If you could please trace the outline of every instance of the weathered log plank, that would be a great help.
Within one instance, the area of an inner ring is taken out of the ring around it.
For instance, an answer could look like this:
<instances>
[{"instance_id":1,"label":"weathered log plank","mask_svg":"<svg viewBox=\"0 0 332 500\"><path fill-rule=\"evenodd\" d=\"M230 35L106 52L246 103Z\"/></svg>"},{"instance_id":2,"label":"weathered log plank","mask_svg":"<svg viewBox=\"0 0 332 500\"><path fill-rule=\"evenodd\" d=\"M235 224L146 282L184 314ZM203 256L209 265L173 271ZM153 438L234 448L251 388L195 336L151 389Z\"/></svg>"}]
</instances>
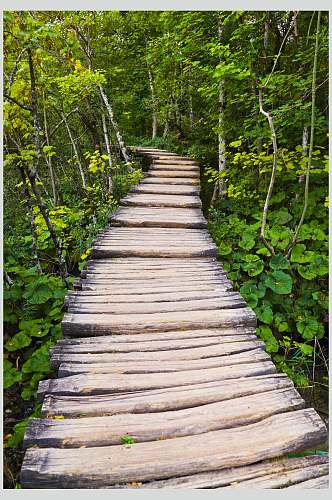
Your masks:
<instances>
[{"instance_id":1,"label":"weathered log plank","mask_svg":"<svg viewBox=\"0 0 332 500\"><path fill-rule=\"evenodd\" d=\"M190 196L183 196L161 195L133 194L125 197L121 199L121 206L135 206L158 207L200 208L203 205L198 197Z\"/></svg>"},{"instance_id":2,"label":"weathered log plank","mask_svg":"<svg viewBox=\"0 0 332 500\"><path fill-rule=\"evenodd\" d=\"M217 430L193 436L139 443L129 447L118 445L108 447L78 448L68 450L59 448L31 448L27 450L21 471L21 482L24 487L52 488L61 487L103 487L118 483L125 483L133 481L145 481L195 473L249 464L291 452L300 448L307 448L322 442L326 437L326 428L314 410L305 409L271 416L259 422L230 429Z\"/></svg>"},{"instance_id":3,"label":"weathered log plank","mask_svg":"<svg viewBox=\"0 0 332 500\"><path fill-rule=\"evenodd\" d=\"M154 257L184 257L182 258L190 257L217 256L217 250L214 245L212 245L197 249L184 247L180 248L169 248L166 243L164 247L160 246L157 248L153 246L149 248L143 245L132 246L132 247L125 244L122 246L115 246L115 244L110 244L110 246L100 245L99 246L95 245L92 250L91 255L95 258L126 256L131 257L131 256ZM130 225L133 222L129 222ZM150 223L154 225L154 222Z\"/></svg>"},{"instance_id":4,"label":"weathered log plank","mask_svg":"<svg viewBox=\"0 0 332 500\"><path fill-rule=\"evenodd\" d=\"M83 396L69 396L46 394L43 402L42 411L43 416L61 415L71 417L107 415L131 413L141 413L158 412L188 408L249 395L264 393L270 391L280 389L293 388L293 382L284 374L277 373L273 374L238 378L235 384L234 379L193 384L184 386L159 389L153 389L119 394Z\"/></svg>"},{"instance_id":5,"label":"weathered log plank","mask_svg":"<svg viewBox=\"0 0 332 500\"><path fill-rule=\"evenodd\" d=\"M177 178L173 178L153 177L147 177L141 181L141 185L151 184L172 185L180 185L199 186L200 182L199 183L199 179Z\"/></svg>"},{"instance_id":6,"label":"weathered log plank","mask_svg":"<svg viewBox=\"0 0 332 500\"><path fill-rule=\"evenodd\" d=\"M62 323L62 330L64 335L73 336L81 336L83 329L85 336L98 335L110 333L131 333L197 329L210 327L215 328L233 328L245 326L256 326L256 317L252 310L248 308L238 308L235 315L233 310L191 311L189 316L187 312L176 312L144 314L118 315L76 314L65 313Z\"/></svg>"},{"instance_id":7,"label":"weathered log plank","mask_svg":"<svg viewBox=\"0 0 332 500\"><path fill-rule=\"evenodd\" d=\"M91 344L95 345L111 343L136 343L149 342L149 346L151 342L157 341L161 343L177 340L188 339L195 341L204 338L218 337L218 342L222 343L249 340L257 340L255 333L255 328L251 327L242 327L244 328L232 329L206 329L174 331L154 333L148 333L130 334L123 336L119 335L111 336L111 335L95 337L67 338L58 340L57 345L72 345Z\"/></svg>"},{"instance_id":8,"label":"weathered log plank","mask_svg":"<svg viewBox=\"0 0 332 500\"><path fill-rule=\"evenodd\" d=\"M226 429L257 422L274 414L304 408L304 402L295 389L283 389L272 391L257 395L252 395L221 402L212 403L182 410L142 414L127 414L125 419L120 415L74 419L57 420L47 419L32 419L26 431L24 442L24 448L34 444L44 447L76 448L82 446L91 447L121 444L121 437L128 434L137 442L151 441L199 434L220 429Z\"/></svg>"},{"instance_id":9,"label":"weathered log plank","mask_svg":"<svg viewBox=\"0 0 332 500\"><path fill-rule=\"evenodd\" d=\"M51 363L55 369L60 363L69 365L61 369L61 377L67 375L69 368L77 373L157 373L177 371L186 371L249 363L270 360L269 355L261 348L257 348L249 343L243 347L238 342L234 345L229 344L200 347L189 349L181 349L174 351L141 351L140 353L130 352L79 353L53 351ZM84 364L88 366L71 366Z\"/></svg>"},{"instance_id":10,"label":"weathered log plank","mask_svg":"<svg viewBox=\"0 0 332 500\"><path fill-rule=\"evenodd\" d=\"M288 489L293 489L297 488L306 489L322 489L329 488L329 476L327 475L323 475L325 476L314 478L316 479L310 479L288 487Z\"/></svg>"},{"instance_id":11,"label":"weathered log plank","mask_svg":"<svg viewBox=\"0 0 332 500\"><path fill-rule=\"evenodd\" d=\"M215 299L211 299L191 300L175 302L136 303L126 304L122 303L118 304L92 303L84 304L79 301L71 302L68 307L68 312L73 313L90 314L88 313L99 314L146 314L164 312L186 311L201 310L226 309L234 309L246 306L245 305L245 301L240 297L231 296L233 297L222 297Z\"/></svg>"},{"instance_id":12,"label":"weathered log plank","mask_svg":"<svg viewBox=\"0 0 332 500\"><path fill-rule=\"evenodd\" d=\"M235 483L223 489L244 488L255 488L274 489L287 488L298 483L302 483L304 481L313 480L316 478L326 477L329 471L329 468L327 463L314 465L299 469L288 471L284 471L281 473L276 473L268 474L264 476ZM322 484L320 480L318 484ZM316 480L314 484L317 484Z\"/></svg>"},{"instance_id":13,"label":"weathered log plank","mask_svg":"<svg viewBox=\"0 0 332 500\"><path fill-rule=\"evenodd\" d=\"M155 184L141 184L133 188L132 188L130 192L135 193L160 194L165 194L181 196L182 195L199 195L199 187L184 186Z\"/></svg>"},{"instance_id":14,"label":"weathered log plank","mask_svg":"<svg viewBox=\"0 0 332 500\"><path fill-rule=\"evenodd\" d=\"M249 479L262 477L268 474L276 474L299 469L306 469L312 466L326 466L328 461L327 457L323 457L318 455L312 455L300 458L283 458L264 461L251 465L218 470L206 473L200 473L188 476L145 483L140 486L143 488L198 488L216 488L238 483ZM130 487L129 484L124 487Z\"/></svg>"},{"instance_id":15,"label":"weathered log plank","mask_svg":"<svg viewBox=\"0 0 332 500\"><path fill-rule=\"evenodd\" d=\"M258 339L255 335L241 335L219 336L213 336L205 336L178 338L168 336L164 334L157 336L148 336L148 339L140 340L145 334L135 335L135 340L132 339L130 335L113 337L114 336L98 337L90 337L78 339L61 339L50 351L51 354L58 353L96 353L119 352L127 352L169 351L217 345L225 347L225 354L229 354L233 348L238 352L244 351L249 348L264 347L264 343ZM126 341L128 336L130 341Z\"/></svg>"},{"instance_id":16,"label":"weathered log plank","mask_svg":"<svg viewBox=\"0 0 332 500\"><path fill-rule=\"evenodd\" d=\"M276 369L274 365L271 361L244 364L200 370L191 370L180 372L168 373L166 378L164 374L140 374L130 375L114 374L110 377L104 374L92 374L76 375L58 379L43 380L39 384L37 395L40 401L47 393L59 395L87 395L116 393L181 386L199 383L253 376L275 373Z\"/></svg>"},{"instance_id":17,"label":"weathered log plank","mask_svg":"<svg viewBox=\"0 0 332 500\"><path fill-rule=\"evenodd\" d=\"M270 359L269 355L262 350L252 350L247 352L225 356L218 356L208 357L201 359L195 359L180 361L173 360L169 361L152 361L141 360L123 361L115 359L115 362L107 360L104 362L95 362L87 355L74 355L68 356L64 355L69 361L63 362L59 365L58 378L87 373L101 374L133 374L170 373L197 370L252 363L262 361L266 361ZM89 362L85 363L87 357ZM101 356L97 353L96 356Z\"/></svg>"},{"instance_id":18,"label":"weathered log plank","mask_svg":"<svg viewBox=\"0 0 332 500\"><path fill-rule=\"evenodd\" d=\"M186 178L199 179L199 172L197 171L179 170L181 169L175 170L170 170L164 169L166 170L155 170L151 171L151 169L147 175L147 178L153 177L154 178L160 177L171 178Z\"/></svg>"}]
</instances>

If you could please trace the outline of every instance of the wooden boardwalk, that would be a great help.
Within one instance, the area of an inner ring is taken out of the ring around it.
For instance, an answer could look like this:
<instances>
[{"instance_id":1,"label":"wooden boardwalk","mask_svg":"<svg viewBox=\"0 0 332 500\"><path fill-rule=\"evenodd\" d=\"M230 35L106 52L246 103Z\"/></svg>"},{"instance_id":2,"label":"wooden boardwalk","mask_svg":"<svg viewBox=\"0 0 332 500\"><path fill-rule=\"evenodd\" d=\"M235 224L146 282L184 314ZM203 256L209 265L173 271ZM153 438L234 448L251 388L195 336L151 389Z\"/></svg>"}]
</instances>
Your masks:
<instances>
[{"instance_id":1,"label":"wooden boardwalk","mask_svg":"<svg viewBox=\"0 0 332 500\"><path fill-rule=\"evenodd\" d=\"M41 381L38 393L43 402L42 418L32 420L26 431L24 444L27 448L21 472L21 481L24 488L223 488L246 487L269 488L323 488L328 486L328 467L326 457L315 455L287 459L288 453L314 448L326 440L326 428L314 409L304 407L304 402L287 376L277 372L261 341L255 335L256 316L233 287L216 258L217 250L208 233L199 198L199 168L192 160L154 149L141 149L154 160L146 178L124 198L118 211L111 218L110 227L101 232L95 242L91 256L75 290L68 292L63 327L64 337L51 352L52 366L58 370L58 378Z\"/></svg>"}]
</instances>

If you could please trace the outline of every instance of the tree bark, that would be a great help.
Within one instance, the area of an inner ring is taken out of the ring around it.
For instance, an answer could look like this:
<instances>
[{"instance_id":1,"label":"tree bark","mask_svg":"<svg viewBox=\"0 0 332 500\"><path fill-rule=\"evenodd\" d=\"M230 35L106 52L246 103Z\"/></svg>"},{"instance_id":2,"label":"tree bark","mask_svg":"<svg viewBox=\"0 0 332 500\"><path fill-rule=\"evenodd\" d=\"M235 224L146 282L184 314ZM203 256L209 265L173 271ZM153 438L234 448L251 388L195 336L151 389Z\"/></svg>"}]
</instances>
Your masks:
<instances>
[{"instance_id":1,"label":"tree bark","mask_svg":"<svg viewBox=\"0 0 332 500\"><path fill-rule=\"evenodd\" d=\"M100 95L108 112L113 128L115 132L120 149L124 159L127 165L129 166L130 162L130 157L127 150L125 145L117 123L115 119L113 109L102 87L100 85L99 87ZM132 167L130 167L130 171L133 171Z\"/></svg>"},{"instance_id":2,"label":"tree bark","mask_svg":"<svg viewBox=\"0 0 332 500\"><path fill-rule=\"evenodd\" d=\"M84 172L82 164L80 158L79 154L78 149L74 140L68 123L67 118L64 112L61 112L61 115L66 127L74 152L78 165L81 177L83 190L84 189L86 189L86 181Z\"/></svg>"},{"instance_id":3,"label":"tree bark","mask_svg":"<svg viewBox=\"0 0 332 500\"><path fill-rule=\"evenodd\" d=\"M219 91L219 116L218 123L219 127L218 136L218 159L219 181L218 185L219 191L219 196L223 196L223 193L226 187L222 180L221 175L226 167L226 160L225 156L226 148L226 143L224 134L223 130L224 120L224 110L225 88L225 81L223 78L220 82ZM220 14L218 16L218 32L219 42L221 45L222 37L222 24Z\"/></svg>"},{"instance_id":4,"label":"tree bark","mask_svg":"<svg viewBox=\"0 0 332 500\"><path fill-rule=\"evenodd\" d=\"M113 169L112 161L112 157L110 143L109 134L107 129L106 118L104 112L102 112L102 120L103 130L106 148L108 157L109 169L107 176L108 182L108 192L111 193L113 188L112 181L112 167Z\"/></svg>"},{"instance_id":5,"label":"tree bark","mask_svg":"<svg viewBox=\"0 0 332 500\"><path fill-rule=\"evenodd\" d=\"M148 73L150 89L151 93L152 107L152 140L153 138L154 140L157 135L157 125L158 127L157 120L157 110L156 99L154 89L153 79L151 71L149 67L148 68Z\"/></svg>"},{"instance_id":6,"label":"tree bark","mask_svg":"<svg viewBox=\"0 0 332 500\"><path fill-rule=\"evenodd\" d=\"M52 162L52 157L46 154L45 159L49 169L51 182L53 197L54 206L55 205L57 205L58 200L56 184L55 178L55 174ZM44 119L44 123L45 137L47 146L50 146L49 140L48 127L46 110L45 99L45 93L44 96L44 104L43 109Z\"/></svg>"}]
</instances>

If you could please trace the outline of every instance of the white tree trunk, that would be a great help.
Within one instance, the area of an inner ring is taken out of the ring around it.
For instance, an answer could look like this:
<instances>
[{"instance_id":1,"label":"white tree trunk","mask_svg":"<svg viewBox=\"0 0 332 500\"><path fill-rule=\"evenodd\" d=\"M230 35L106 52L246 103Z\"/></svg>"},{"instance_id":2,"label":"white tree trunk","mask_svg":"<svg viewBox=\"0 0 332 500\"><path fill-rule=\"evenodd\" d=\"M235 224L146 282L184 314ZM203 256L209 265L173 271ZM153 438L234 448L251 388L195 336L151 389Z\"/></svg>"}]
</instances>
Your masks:
<instances>
[{"instance_id":1,"label":"white tree trunk","mask_svg":"<svg viewBox=\"0 0 332 500\"><path fill-rule=\"evenodd\" d=\"M303 129L303 130L302 140L303 156L307 156L308 152L308 144L309 132L308 127L306 124ZM304 174L300 174L299 178L299 182L300 184L304 182L305 176Z\"/></svg>"},{"instance_id":2,"label":"white tree trunk","mask_svg":"<svg viewBox=\"0 0 332 500\"><path fill-rule=\"evenodd\" d=\"M150 89L151 93L152 105L152 140L153 138L154 140L157 135L157 126L158 128L157 119L157 110L156 99L154 89L153 79L152 74L150 68L148 68L148 73Z\"/></svg>"},{"instance_id":3,"label":"white tree trunk","mask_svg":"<svg viewBox=\"0 0 332 500\"><path fill-rule=\"evenodd\" d=\"M66 116L64 112L62 112L61 115L67 129L68 135L72 144L72 145L78 165L82 181L82 185L83 189L86 189L86 181L84 172L83 167L81 163L77 147L72 135L71 132Z\"/></svg>"},{"instance_id":4,"label":"white tree trunk","mask_svg":"<svg viewBox=\"0 0 332 500\"><path fill-rule=\"evenodd\" d=\"M110 141L106 123L106 118L104 113L102 113L102 120L103 130L106 147L108 157L109 169L107 177L108 181L108 190L111 194L113 185L112 184L112 178L111 176L113 164L112 166L112 157L111 152Z\"/></svg>"},{"instance_id":5,"label":"white tree trunk","mask_svg":"<svg viewBox=\"0 0 332 500\"><path fill-rule=\"evenodd\" d=\"M107 110L114 130L117 138L118 143L124 159L128 166L130 162L130 158L125 145L117 123L115 119L112 107L102 87L100 86L99 88L101 97L104 103ZM132 170L132 168L129 169Z\"/></svg>"}]
</instances>

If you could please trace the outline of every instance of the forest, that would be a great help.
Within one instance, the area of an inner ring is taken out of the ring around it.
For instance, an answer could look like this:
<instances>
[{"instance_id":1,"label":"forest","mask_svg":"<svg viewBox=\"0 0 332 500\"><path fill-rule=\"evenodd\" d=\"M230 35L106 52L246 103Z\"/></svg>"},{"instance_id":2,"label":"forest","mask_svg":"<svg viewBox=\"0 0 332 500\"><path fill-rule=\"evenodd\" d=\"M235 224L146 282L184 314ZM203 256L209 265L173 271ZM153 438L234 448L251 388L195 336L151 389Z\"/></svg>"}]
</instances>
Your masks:
<instances>
[{"instance_id":1,"label":"forest","mask_svg":"<svg viewBox=\"0 0 332 500\"><path fill-rule=\"evenodd\" d=\"M132 147L147 146L169 150L196 159L200 166L203 209L222 264L234 286L258 316L257 336L262 339L278 370L287 373L311 405L326 419L328 382L328 12L298 11L74 11L13 11L4 13L4 182L4 285L4 409L5 485L19 489L18 474L23 454L21 444L29 418L40 415L41 404L35 399L39 381L52 375L48 352L61 336L64 296L87 262L95 235L108 224L108 216L116 210L120 199L143 178L147 163Z\"/></svg>"}]
</instances>

